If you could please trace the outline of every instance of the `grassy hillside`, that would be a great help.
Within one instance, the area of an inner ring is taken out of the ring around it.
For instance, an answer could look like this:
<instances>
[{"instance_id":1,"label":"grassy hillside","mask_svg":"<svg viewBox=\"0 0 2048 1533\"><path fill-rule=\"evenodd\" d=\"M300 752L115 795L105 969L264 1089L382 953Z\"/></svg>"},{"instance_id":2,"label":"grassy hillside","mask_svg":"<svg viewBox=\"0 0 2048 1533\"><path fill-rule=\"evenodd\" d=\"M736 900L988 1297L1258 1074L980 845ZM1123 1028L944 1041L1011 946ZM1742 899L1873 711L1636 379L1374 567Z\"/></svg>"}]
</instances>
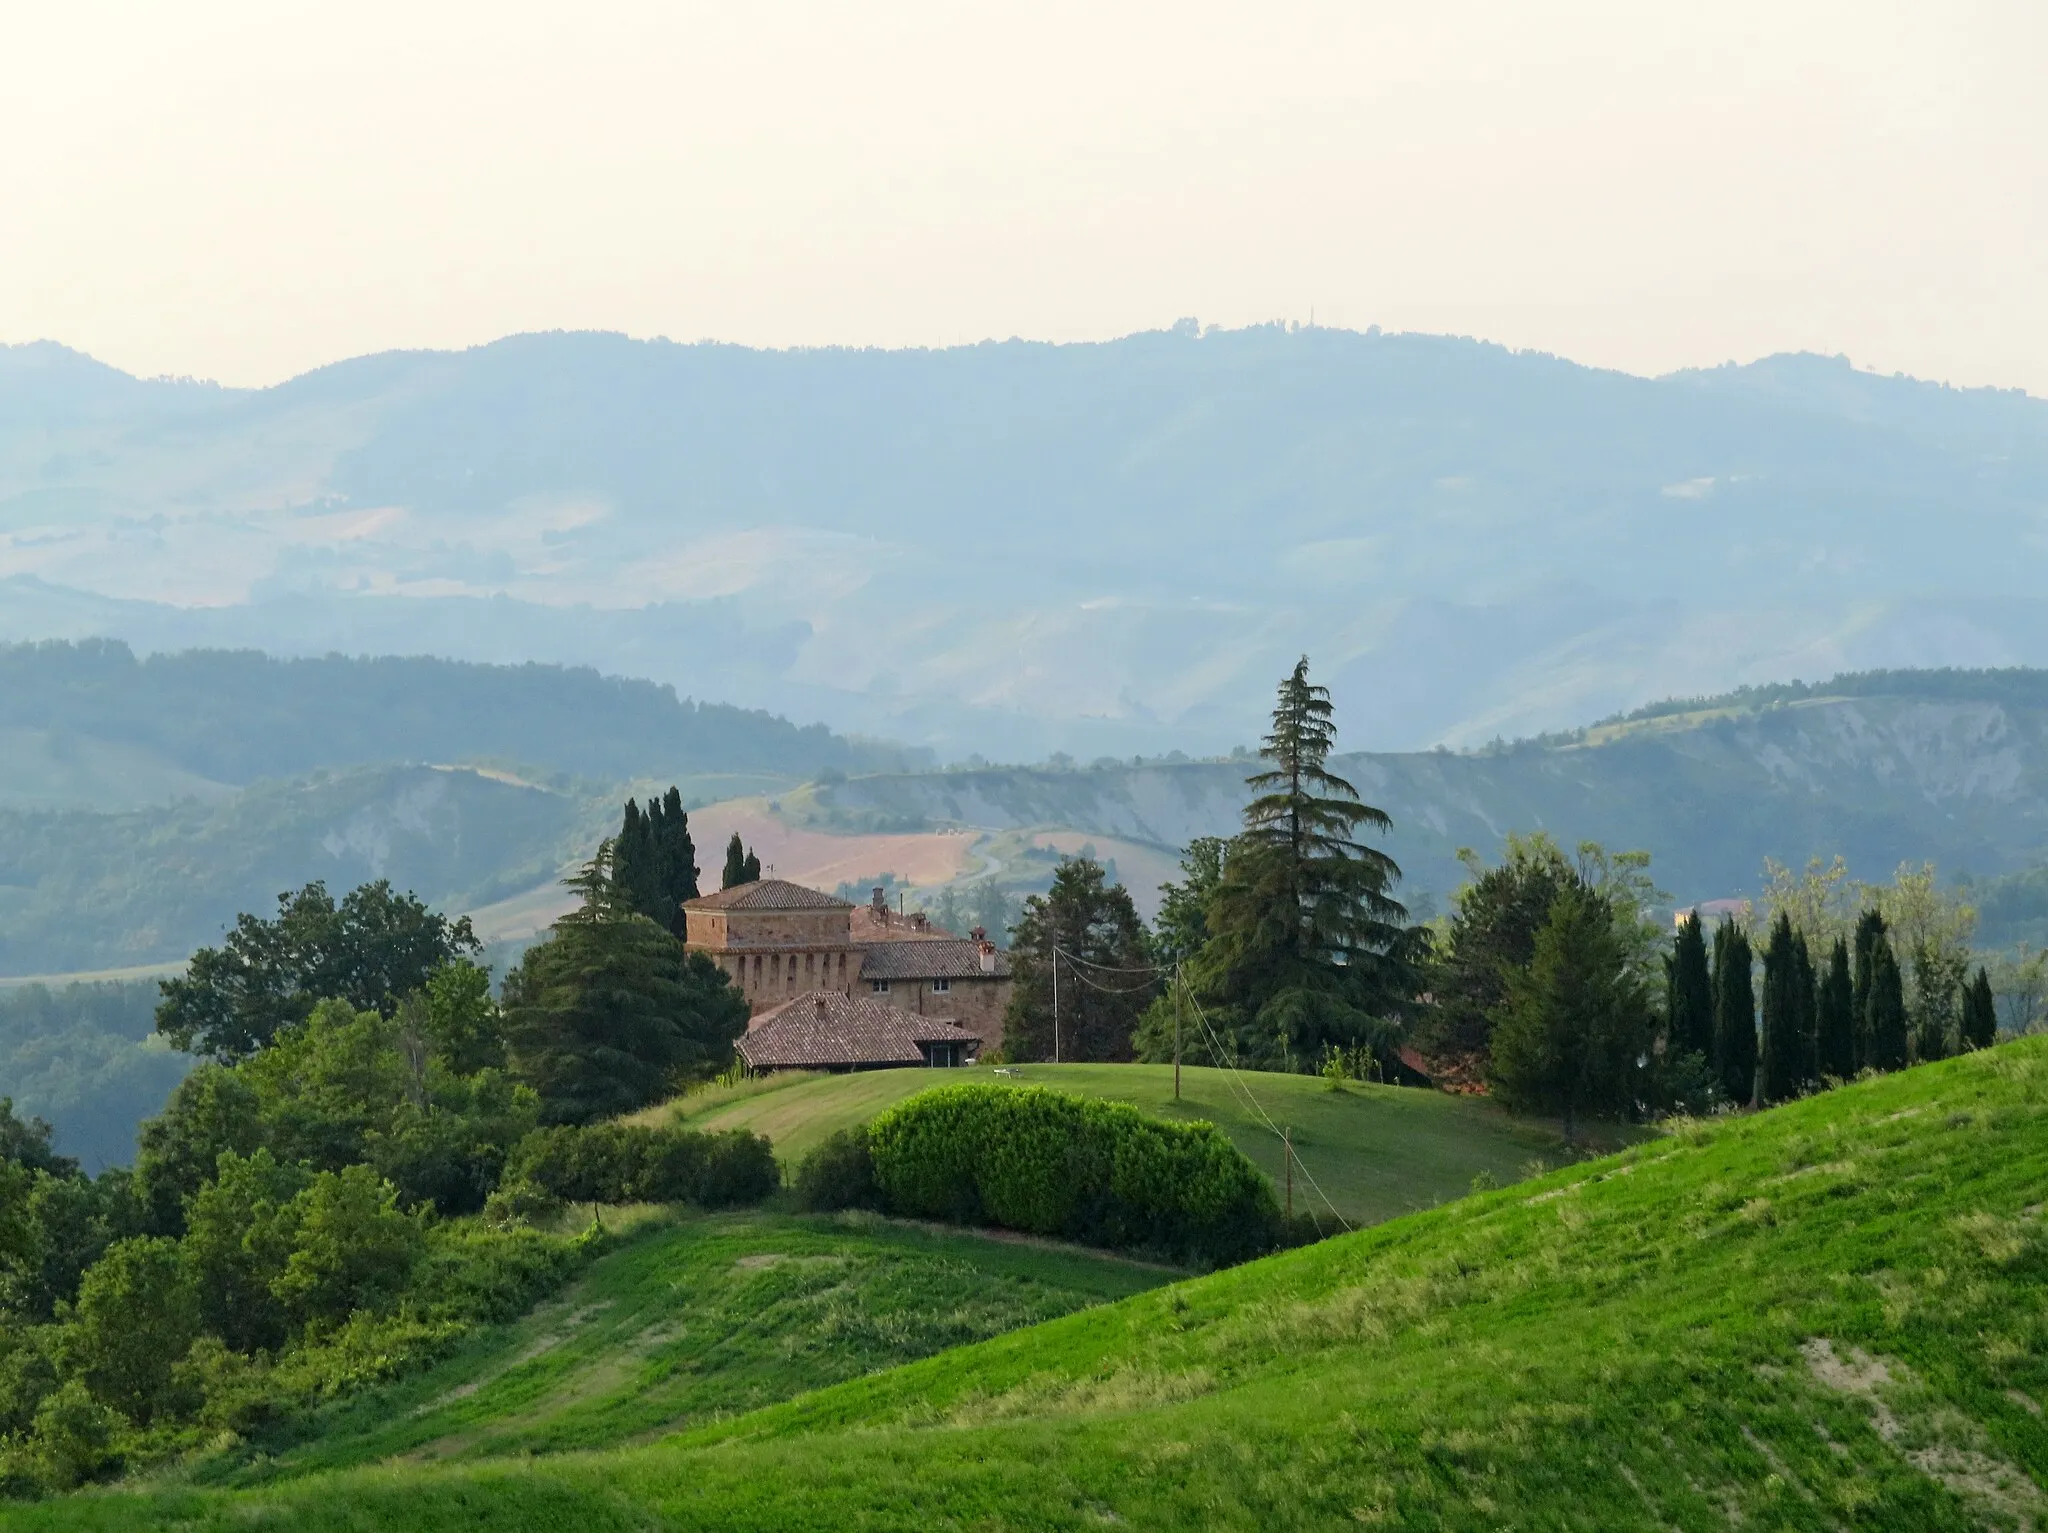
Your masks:
<instances>
[{"instance_id":1,"label":"grassy hillside","mask_svg":"<svg viewBox=\"0 0 2048 1533\"><path fill-rule=\"evenodd\" d=\"M1370 1224L1463 1196L1481 1171L1502 1183L1525 1176L1532 1161L1564 1159L1560 1138L1549 1124L1512 1118L1490 1102L1417 1090L1354 1084L1334 1092L1319 1078L1251 1072L1240 1077L1272 1122L1291 1129L1299 1161L1347 1221ZM901 1069L835 1076L777 1077L691 1096L640 1115L643 1121L677 1120L700 1129L749 1128L770 1137L784 1163L792 1166L829 1133L865 1120L914 1092L963 1079L1010 1081L1125 1101L1161 1117L1214 1122L1280 1186L1285 1174L1281 1143L1223 1070L1189 1067L1183 1071L1183 1098L1174 1101L1171 1065L1028 1065L1000 1077L986 1067L944 1074ZM1296 1207L1322 1209L1306 1179L1297 1174Z\"/></svg>"},{"instance_id":2,"label":"grassy hillside","mask_svg":"<svg viewBox=\"0 0 2048 1533\"><path fill-rule=\"evenodd\" d=\"M251 1483L379 1460L420 1463L546 1453L646 1439L1155 1287L1173 1273L1091 1252L924 1229L859 1215L830 1219L748 1212L659 1225L597 1261L583 1279L522 1321L487 1334L423 1376L355 1399L315 1423L298 1444L235 1448L199 1467L199 1476L211 1482Z\"/></svg>"},{"instance_id":3,"label":"grassy hillside","mask_svg":"<svg viewBox=\"0 0 2048 1533\"><path fill-rule=\"evenodd\" d=\"M1905 1072L1749 1117L1699 1124L1610 1158L849 1383L655 1444L502 1466L388 1466L236 1495L179 1491L85 1497L20 1514L23 1529L401 1528L774 1529L1403 1526L1459 1529L1970 1528L2038 1526L2048 1509L2048 1317L2039 1301L2048 1272L2048 1038Z\"/></svg>"}]
</instances>

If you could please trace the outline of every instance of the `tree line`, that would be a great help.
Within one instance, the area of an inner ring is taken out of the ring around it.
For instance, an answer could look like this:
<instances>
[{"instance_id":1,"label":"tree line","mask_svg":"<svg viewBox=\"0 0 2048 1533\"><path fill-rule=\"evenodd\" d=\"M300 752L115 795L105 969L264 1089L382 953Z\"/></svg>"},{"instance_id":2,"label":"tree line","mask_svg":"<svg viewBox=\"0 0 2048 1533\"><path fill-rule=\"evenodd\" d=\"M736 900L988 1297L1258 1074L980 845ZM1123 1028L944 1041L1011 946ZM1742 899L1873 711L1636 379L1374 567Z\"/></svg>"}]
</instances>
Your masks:
<instances>
[{"instance_id":1,"label":"tree line","mask_svg":"<svg viewBox=\"0 0 2048 1533\"><path fill-rule=\"evenodd\" d=\"M1672 930L1656 915L1671 899L1654 884L1648 854L1584 843L1569 854L1546 834L1510 835L1497 866L1461 851L1469 876L1444 920L1415 924L1392 894L1401 870L1362 836L1390 822L1326 767L1335 736L1330 702L1302 661L1282 684L1240 834L1191 842L1149 931L1125 892L1090 858L1064 860L1047 894L1030 898L1014 933L1014 985L1002 1050L1009 1059L1169 1060L1413 1080L1404 1048L1418 1052L1440 1085L1489 1091L1512 1107L1565 1118L1774 1103L1826 1083L1989 1045L1997 1036L1995 997L1985 968L1969 974L1972 911L1925 868L1903 868L1887 886L1854 884L1840 861L1799 873L1767 864L1764 935L1731 918L1708 934L1695 914Z\"/></svg>"}]
</instances>

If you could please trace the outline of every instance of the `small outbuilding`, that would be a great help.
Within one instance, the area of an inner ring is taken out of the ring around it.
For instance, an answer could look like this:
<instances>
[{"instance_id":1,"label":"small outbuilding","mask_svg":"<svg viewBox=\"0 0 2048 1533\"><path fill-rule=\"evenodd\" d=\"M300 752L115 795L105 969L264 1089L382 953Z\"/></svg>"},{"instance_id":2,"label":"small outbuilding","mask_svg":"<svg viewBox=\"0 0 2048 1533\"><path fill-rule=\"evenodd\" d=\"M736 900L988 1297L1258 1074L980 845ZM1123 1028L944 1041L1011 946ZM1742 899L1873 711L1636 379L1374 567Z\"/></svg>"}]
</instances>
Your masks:
<instances>
[{"instance_id":1,"label":"small outbuilding","mask_svg":"<svg viewBox=\"0 0 2048 1533\"><path fill-rule=\"evenodd\" d=\"M971 1064L979 1054L980 1037L943 1019L917 1015L873 998L852 998L835 991L812 991L756 1016L736 1046L742 1062L753 1075L780 1070L851 1071L906 1067L948 1068Z\"/></svg>"}]
</instances>

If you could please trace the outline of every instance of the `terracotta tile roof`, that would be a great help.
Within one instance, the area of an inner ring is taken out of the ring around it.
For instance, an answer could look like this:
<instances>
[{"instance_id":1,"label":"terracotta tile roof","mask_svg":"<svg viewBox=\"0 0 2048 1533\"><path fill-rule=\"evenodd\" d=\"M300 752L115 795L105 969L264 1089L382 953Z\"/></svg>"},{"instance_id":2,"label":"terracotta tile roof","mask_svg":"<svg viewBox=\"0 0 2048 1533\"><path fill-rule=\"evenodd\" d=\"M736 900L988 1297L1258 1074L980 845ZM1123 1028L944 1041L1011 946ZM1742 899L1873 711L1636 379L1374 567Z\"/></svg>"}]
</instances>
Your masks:
<instances>
[{"instance_id":1,"label":"terracotta tile roof","mask_svg":"<svg viewBox=\"0 0 2048 1533\"><path fill-rule=\"evenodd\" d=\"M762 879L684 902L684 909L729 910L853 909L849 902L786 880Z\"/></svg>"},{"instance_id":2,"label":"terracotta tile roof","mask_svg":"<svg viewBox=\"0 0 2048 1533\"><path fill-rule=\"evenodd\" d=\"M992 975L981 968L979 944L967 938L945 938L863 943L860 947L862 979L905 979L1011 977L1010 954L997 949L994 955L995 965Z\"/></svg>"},{"instance_id":3,"label":"terracotta tile roof","mask_svg":"<svg viewBox=\"0 0 2048 1533\"><path fill-rule=\"evenodd\" d=\"M921 1017L874 999L853 1000L836 992L820 991L803 994L756 1018L736 1047L749 1068L827 1068L836 1066L923 1065L925 1058L920 1042L979 1046L978 1036L940 1019Z\"/></svg>"}]
</instances>

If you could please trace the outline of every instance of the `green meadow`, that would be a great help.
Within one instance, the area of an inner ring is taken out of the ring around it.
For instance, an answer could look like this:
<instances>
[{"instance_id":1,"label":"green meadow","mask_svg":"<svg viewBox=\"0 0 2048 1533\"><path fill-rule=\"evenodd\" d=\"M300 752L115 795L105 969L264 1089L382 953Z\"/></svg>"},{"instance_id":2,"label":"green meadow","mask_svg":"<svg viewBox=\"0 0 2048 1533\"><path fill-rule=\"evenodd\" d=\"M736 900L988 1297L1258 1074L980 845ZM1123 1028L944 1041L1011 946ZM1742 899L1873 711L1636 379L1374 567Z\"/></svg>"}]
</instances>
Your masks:
<instances>
[{"instance_id":1,"label":"green meadow","mask_svg":"<svg viewBox=\"0 0 2048 1533\"><path fill-rule=\"evenodd\" d=\"M609 1213L639 1223L576 1282L516 1324L494 1328L424 1375L349 1400L310 1422L297 1443L226 1453L193 1467L197 1478L245 1483L380 1460L422 1464L599 1447L645 1440L1155 1287L1178 1273L1081 1249L914 1226L858 1214L812 1217L753 1211L691 1216L644 1208Z\"/></svg>"},{"instance_id":2,"label":"green meadow","mask_svg":"<svg viewBox=\"0 0 2048 1533\"><path fill-rule=\"evenodd\" d=\"M86 1494L16 1512L23 1529L577 1529L1185 1528L2020 1529L2048 1520L2048 1226L2048 1039L2032 1039L1828 1092L1761 1114L1690 1123L1614 1154L1247 1265L1170 1284L636 1445L454 1463L401 1456L239 1491L172 1485ZM618 1417L615 1443L652 1428Z\"/></svg>"},{"instance_id":3,"label":"green meadow","mask_svg":"<svg viewBox=\"0 0 2048 1533\"><path fill-rule=\"evenodd\" d=\"M1049 1086L1076 1094L1124 1101L1161 1118L1211 1121L1281 1187L1285 1185L1284 1150L1275 1127L1289 1131L1297 1156L1295 1207L1327 1214L1316 1187L1350 1225L1371 1224L1461 1197L1482 1174L1497 1184L1523 1179L1537 1162L1550 1167L1571 1158L1553 1124L1512 1117L1485 1099L1351 1082L1336 1090L1319 1077L1187 1067L1176 1099L1171 1065L1032 1064L997 1074L988 1066L944 1073L899 1069L842 1075L774 1076L695 1094L640 1114L637 1121L709 1130L747 1128L769 1137L790 1168L830 1133L866 1121L891 1104L938 1084L971 1079ZM1610 1125L1600 1127L1610 1149L1625 1138Z\"/></svg>"}]
</instances>

